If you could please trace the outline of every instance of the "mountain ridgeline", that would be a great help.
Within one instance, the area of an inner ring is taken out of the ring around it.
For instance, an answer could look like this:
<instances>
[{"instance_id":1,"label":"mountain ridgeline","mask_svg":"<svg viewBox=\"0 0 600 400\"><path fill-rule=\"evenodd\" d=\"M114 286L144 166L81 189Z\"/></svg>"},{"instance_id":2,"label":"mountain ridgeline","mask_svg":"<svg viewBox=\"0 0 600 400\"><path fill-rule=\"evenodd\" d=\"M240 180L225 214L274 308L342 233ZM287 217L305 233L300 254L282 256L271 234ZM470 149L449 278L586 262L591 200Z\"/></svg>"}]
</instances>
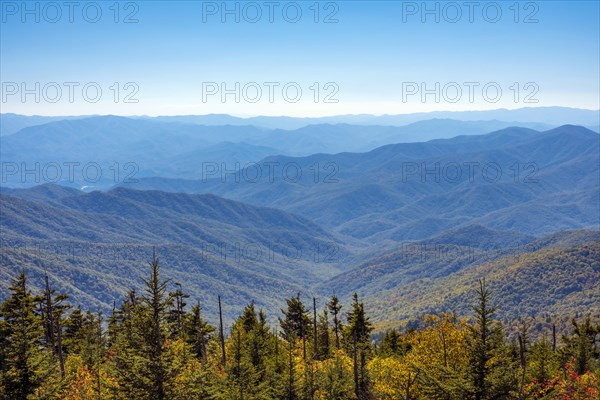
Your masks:
<instances>
[{"instance_id":1,"label":"mountain ridgeline","mask_svg":"<svg viewBox=\"0 0 600 400\"><path fill-rule=\"evenodd\" d=\"M428 120L405 126L314 125L297 127L295 131L233 124L228 126L200 125L185 119L122 118L109 116L62 120L27 127L2 139L2 158L18 168L30 161L44 164L96 160L104 173L115 160L135 160L134 180L71 181L66 187L51 183L34 186L22 180L21 171L2 170L18 185L0 187L1 239L0 296L7 296L9 281L21 267L27 269L32 288L42 289L46 273L55 287L89 308L107 312L136 285L152 253L160 255L164 277L185 285L190 294L202 303L211 322L218 316L216 298L222 296L224 318L229 324L250 301L269 309L280 307L291 294L302 293L322 299L335 292L346 302L357 292L367 300L377 329L410 325L426 314L465 309L473 283L489 274L507 302L500 316L505 319L588 313L599 300L598 271L600 164L599 134L583 127L568 125L541 131L525 127L508 127L485 134L481 131L498 126L499 122ZM317 153L315 148L340 150L345 148L357 152ZM103 191L92 190L105 185L113 187ZM410 143L420 137L436 139ZM548 284L560 277L560 286Z\"/></svg>"},{"instance_id":2,"label":"mountain ridgeline","mask_svg":"<svg viewBox=\"0 0 600 400\"><path fill-rule=\"evenodd\" d=\"M308 156L318 153L366 152L388 144L418 142L461 135L479 135L517 125L542 131L554 126L541 123L520 123L516 121L432 119L415 121L402 125L359 125L325 120L291 129L269 128L248 124L212 125L190 118L140 118L109 116L96 116L60 119L40 117L19 117L2 114L0 120L5 124L21 127L17 132L3 133L0 155L3 161L2 185L28 187L50 182L76 187L88 186L92 189L105 189L118 183L132 183L143 177L160 177L194 179L202 179L215 164L225 170L230 170L277 155Z\"/></svg>"},{"instance_id":3,"label":"mountain ridgeline","mask_svg":"<svg viewBox=\"0 0 600 400\"><path fill-rule=\"evenodd\" d=\"M599 190L599 134L581 127L564 126L545 132L522 128L510 128L485 135L463 136L426 142L387 145L365 153L316 154L308 157L270 157L262 161L259 168L251 166L234 174L217 170L198 180L147 178L123 186L135 188L194 193L213 193L247 203L278 208L305 216L345 235L373 242L413 240L423 239L452 228L473 224L480 224L494 229L518 231L525 234L542 235L561 230L597 227Z\"/></svg>"}]
</instances>

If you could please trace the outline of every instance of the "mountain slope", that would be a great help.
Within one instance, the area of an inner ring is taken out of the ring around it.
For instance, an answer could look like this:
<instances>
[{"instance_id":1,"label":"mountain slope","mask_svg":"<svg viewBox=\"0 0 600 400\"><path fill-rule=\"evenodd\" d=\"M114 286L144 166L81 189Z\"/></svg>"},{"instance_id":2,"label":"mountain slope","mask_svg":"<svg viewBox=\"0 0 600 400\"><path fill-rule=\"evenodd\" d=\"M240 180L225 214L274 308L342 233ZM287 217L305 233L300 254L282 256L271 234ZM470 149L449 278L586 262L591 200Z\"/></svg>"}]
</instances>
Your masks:
<instances>
[{"instance_id":1,"label":"mountain slope","mask_svg":"<svg viewBox=\"0 0 600 400\"><path fill-rule=\"evenodd\" d=\"M90 301L92 306L108 311L113 299L119 300L130 283L138 286L154 246L164 262L163 270L166 277L189 284L192 296L206 299L227 293L231 310L253 299L259 304L279 306L284 297L338 273L333 262L348 252L339 238L306 219L278 210L251 206L211 195L194 195L136 191L120 188L106 193L96 192L41 201L32 201L0 194L2 264L0 270L4 277L13 276L20 267L34 271L34 285L40 285L43 271L47 269L57 282L57 288ZM6 294L9 279L2 279L0 293Z\"/></svg>"},{"instance_id":2,"label":"mountain slope","mask_svg":"<svg viewBox=\"0 0 600 400\"><path fill-rule=\"evenodd\" d=\"M530 317L549 315L571 315L597 313L600 302L600 288L597 284L600 279L600 241L575 247L559 248L552 247L521 255L517 257L512 256L466 268L458 272L436 280L424 279L379 293L375 296L368 296L369 300L375 302L371 310L376 320L381 320L405 322L426 313L447 312L455 311L463 315L468 313L473 298L472 293L478 279L486 278L494 295L494 303L499 305L498 314L499 318Z\"/></svg>"},{"instance_id":3,"label":"mountain slope","mask_svg":"<svg viewBox=\"0 0 600 400\"><path fill-rule=\"evenodd\" d=\"M425 240L405 242L391 250L365 257L352 269L334 277L317 286L317 290L325 295L334 291L341 296L349 299L354 292L373 297L378 297L385 291L410 286L421 280L433 281L437 279L451 276L459 271L503 258L518 260L521 255L551 248L563 248L580 246L600 241L600 232L585 230L559 232L538 238L507 231L490 230L478 225L471 225L464 228L446 231L442 234Z\"/></svg>"},{"instance_id":4,"label":"mountain slope","mask_svg":"<svg viewBox=\"0 0 600 400\"><path fill-rule=\"evenodd\" d=\"M391 239L397 241L424 239L448 229L475 223L492 229L513 230L529 235L542 235L565 229L598 228L600 180L600 135L582 127L566 125L546 132L540 132L523 128L511 128L480 136L465 136L422 143L407 143L383 146L366 153L317 154L306 157L269 157L260 163L263 173L258 181L250 181L243 177L253 174L255 170L242 170L237 175L205 180L148 178L127 186L138 188L193 193L211 193L252 204L279 208L305 216L346 235L375 242ZM295 171L302 171L297 177Z\"/></svg>"}]
</instances>

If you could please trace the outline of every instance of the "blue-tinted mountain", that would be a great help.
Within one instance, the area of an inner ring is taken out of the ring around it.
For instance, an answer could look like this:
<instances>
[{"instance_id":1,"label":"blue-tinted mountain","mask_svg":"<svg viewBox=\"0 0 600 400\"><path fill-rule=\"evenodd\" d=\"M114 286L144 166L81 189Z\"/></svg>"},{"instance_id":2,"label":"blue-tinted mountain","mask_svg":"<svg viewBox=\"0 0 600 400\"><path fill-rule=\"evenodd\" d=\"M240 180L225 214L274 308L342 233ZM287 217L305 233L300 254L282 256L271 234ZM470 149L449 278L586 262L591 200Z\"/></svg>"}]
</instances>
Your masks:
<instances>
[{"instance_id":1,"label":"blue-tinted mountain","mask_svg":"<svg viewBox=\"0 0 600 400\"><path fill-rule=\"evenodd\" d=\"M194 193L213 193L247 203L284 209L304 216L349 236L373 242L415 240L427 238L447 230L475 224L494 229L513 231L537 236L562 230L586 228L598 229L600 180L599 161L600 135L580 126L566 125L544 132L523 128L510 128L484 135L433 140L428 142L387 145L365 153L316 154L308 157L270 157L262 161L263 171L268 171L268 163L280 166L271 177L265 172L258 183L243 178L251 173L240 172L238 181L229 175L207 180L185 180L154 178L143 179L132 187ZM284 176L284 168L290 164L304 173L300 178ZM319 176L315 179L315 166L319 167Z\"/></svg>"},{"instance_id":2,"label":"blue-tinted mountain","mask_svg":"<svg viewBox=\"0 0 600 400\"><path fill-rule=\"evenodd\" d=\"M268 129L245 125L229 125L217 126L193 124L184 119L180 123L173 119L131 118L112 116L98 116L65 119L27 127L11 135L2 137L0 151L2 160L18 169L15 174L3 169L2 185L27 187L50 182L79 187L86 186L90 190L106 188L121 181L153 176L193 179L201 178L204 165L210 164L242 166L259 161L269 156L284 155L303 156L321 152L366 151L388 143L421 141L433 138L448 137L460 134L481 134L497 128L506 127L509 123L498 121L484 121L468 122L449 120L428 120L405 126L362 126L343 124L324 124L307 126L294 130ZM38 170L37 174L23 175L24 170ZM72 171L68 165L76 165ZM56 164L61 168L57 173ZM101 176L96 179L99 170ZM10 119L13 115L5 114Z\"/></svg>"},{"instance_id":3,"label":"blue-tinted mountain","mask_svg":"<svg viewBox=\"0 0 600 400\"><path fill-rule=\"evenodd\" d=\"M42 125L48 123L61 120L87 118L84 116L44 116L34 115L28 116L10 113L2 113L0 116L0 136L5 136L10 135L30 126Z\"/></svg>"},{"instance_id":4,"label":"blue-tinted mountain","mask_svg":"<svg viewBox=\"0 0 600 400\"><path fill-rule=\"evenodd\" d=\"M148 116L133 116L135 118L165 122L172 122L190 124L219 126L228 125L251 125L263 128L293 130L310 125L327 124L380 125L402 126L425 120L436 119L451 119L461 121L476 121L491 122L512 121L511 125L526 126L535 129L544 129L571 123L585 126L598 132L599 120L598 111L564 107L526 107L511 110L505 109L470 111L440 111L403 114L372 115L366 114L343 115L324 117L312 117L262 116L242 118L224 114L163 116L152 117ZM8 113L0 114L1 135L9 135L29 126L39 125L57 120L85 118L87 116L28 116Z\"/></svg>"}]
</instances>

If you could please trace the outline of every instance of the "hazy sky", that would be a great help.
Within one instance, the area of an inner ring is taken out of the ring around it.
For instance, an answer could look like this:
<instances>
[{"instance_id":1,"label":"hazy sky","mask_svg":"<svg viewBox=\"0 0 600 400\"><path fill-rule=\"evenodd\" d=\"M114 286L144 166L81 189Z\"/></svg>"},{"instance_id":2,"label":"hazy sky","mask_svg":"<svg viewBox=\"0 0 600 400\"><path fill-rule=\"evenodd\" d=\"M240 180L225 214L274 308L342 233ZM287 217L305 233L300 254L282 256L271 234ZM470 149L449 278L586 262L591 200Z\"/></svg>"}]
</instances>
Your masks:
<instances>
[{"instance_id":1,"label":"hazy sky","mask_svg":"<svg viewBox=\"0 0 600 400\"><path fill-rule=\"evenodd\" d=\"M150 1L128 2L1 2L1 112L50 115L107 114L131 115L136 114L161 115L223 113L238 115L275 115L314 116L352 113L395 114L419 111L512 108L554 105L600 109L600 13L598 1L480 2L372 2L347 1L331 2L206 2L194 1L172 2Z\"/></svg>"}]
</instances>

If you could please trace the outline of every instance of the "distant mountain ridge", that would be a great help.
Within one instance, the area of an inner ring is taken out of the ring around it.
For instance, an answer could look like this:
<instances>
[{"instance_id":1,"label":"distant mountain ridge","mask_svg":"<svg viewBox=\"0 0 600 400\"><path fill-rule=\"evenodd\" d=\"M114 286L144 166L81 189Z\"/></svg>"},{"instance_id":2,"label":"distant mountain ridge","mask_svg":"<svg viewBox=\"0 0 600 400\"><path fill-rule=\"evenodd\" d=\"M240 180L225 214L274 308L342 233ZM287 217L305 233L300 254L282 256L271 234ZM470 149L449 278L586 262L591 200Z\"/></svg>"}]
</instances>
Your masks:
<instances>
[{"instance_id":1,"label":"distant mountain ridge","mask_svg":"<svg viewBox=\"0 0 600 400\"><path fill-rule=\"evenodd\" d=\"M404 126L329 124L310 125L293 130L269 129L246 125L208 126L168 120L131 118L112 116L95 116L82 118L60 120L24 128L11 135L1 137L0 156L7 167L2 170L1 186L29 187L49 182L78 187L88 186L92 189L105 189L117 183L153 176L194 179L201 178L208 167L240 168L276 155L307 156L317 153L363 152L392 143L420 142L434 138L446 138L462 135L484 134L513 124L500 121L425 120ZM546 126L535 123L529 126Z\"/></svg>"},{"instance_id":2,"label":"distant mountain ridge","mask_svg":"<svg viewBox=\"0 0 600 400\"><path fill-rule=\"evenodd\" d=\"M462 121L509 121L521 126L534 123L539 125L529 127L542 130L569 123L573 123L584 126L597 131L600 124L598 110L591 110L563 107L527 107L510 110L506 109L471 111L439 111L377 116L365 114L312 117L259 116L244 118L223 114L164 116L151 117L147 116L137 116L133 118L152 119L157 121L204 125L252 125L263 128L292 130L310 125L327 124L376 125L402 126L428 119L450 119ZM27 116L8 113L0 114L0 131L2 136L12 134L25 127L46 123L58 120L84 118L89 116ZM501 129L497 127L489 130Z\"/></svg>"},{"instance_id":3,"label":"distant mountain ridge","mask_svg":"<svg viewBox=\"0 0 600 400\"><path fill-rule=\"evenodd\" d=\"M433 140L428 142L387 145L365 153L316 154L308 157L269 157L262 162L265 171L268 164L281 166L292 165L306 173L296 183L277 173L272 181L265 173L258 182L243 180L244 170L236 178L229 176L213 179L193 180L146 178L127 187L194 193L212 193L247 203L284 209L310 218L345 235L377 242L390 239L397 241L422 239L464 224L479 224L492 229L512 230L531 235L540 235L566 229L597 228L600 185L599 155L600 135L582 127L568 125L544 132L521 128L510 128L485 135ZM313 179L315 165L321 169L318 182ZM457 178L453 174L459 166L461 175ZM479 167L468 172L469 165ZM332 174L332 179L326 182L326 177Z\"/></svg>"}]
</instances>

